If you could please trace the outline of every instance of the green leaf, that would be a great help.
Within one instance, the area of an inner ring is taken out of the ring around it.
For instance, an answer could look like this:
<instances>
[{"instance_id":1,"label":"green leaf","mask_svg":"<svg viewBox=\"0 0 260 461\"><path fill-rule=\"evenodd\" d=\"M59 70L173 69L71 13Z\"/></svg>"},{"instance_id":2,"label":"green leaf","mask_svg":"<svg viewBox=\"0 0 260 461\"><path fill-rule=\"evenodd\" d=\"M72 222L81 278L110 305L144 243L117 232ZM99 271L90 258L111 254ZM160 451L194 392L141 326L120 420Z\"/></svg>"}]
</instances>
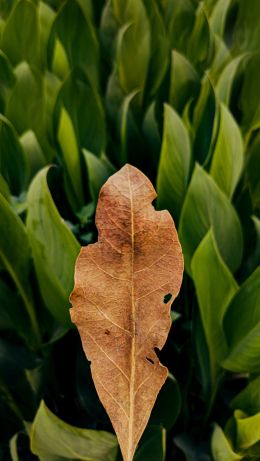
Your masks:
<instances>
[{"instance_id":1,"label":"green leaf","mask_svg":"<svg viewBox=\"0 0 260 461\"><path fill-rule=\"evenodd\" d=\"M253 445L260 441L260 412L252 416L248 417L245 413L240 410L236 410L234 413L234 416L236 424L236 444L239 450L243 450L247 449Z\"/></svg>"},{"instance_id":2,"label":"green leaf","mask_svg":"<svg viewBox=\"0 0 260 461\"><path fill-rule=\"evenodd\" d=\"M150 419L148 425L154 425L159 426L165 428L168 432L172 428L179 415L181 408L181 394L179 386L175 378L170 374L169 375L158 396L154 407L152 411Z\"/></svg>"},{"instance_id":3,"label":"green leaf","mask_svg":"<svg viewBox=\"0 0 260 461\"><path fill-rule=\"evenodd\" d=\"M220 123L210 169L210 173L223 192L226 194L228 198L231 198L240 177L244 162L243 149L243 143L239 128L231 114L225 106L221 103L220 110Z\"/></svg>"},{"instance_id":4,"label":"green leaf","mask_svg":"<svg viewBox=\"0 0 260 461\"><path fill-rule=\"evenodd\" d=\"M163 137L157 182L158 200L157 202L160 209L164 208L168 209L176 220L179 218L188 183L189 175L191 164L191 150L188 132L183 122L176 112L169 106L165 104L164 111L164 122Z\"/></svg>"},{"instance_id":5,"label":"green leaf","mask_svg":"<svg viewBox=\"0 0 260 461\"><path fill-rule=\"evenodd\" d=\"M90 152L84 149L83 153L86 163L88 172L89 186L92 200L93 199L96 203L98 198L99 192L102 186L105 182L116 170L104 154L99 158L94 155Z\"/></svg>"},{"instance_id":6,"label":"green leaf","mask_svg":"<svg viewBox=\"0 0 260 461\"><path fill-rule=\"evenodd\" d=\"M5 85L7 87L12 87L15 82L15 77L14 75L12 66L7 56L1 49L0 52L0 59L1 79L1 85Z\"/></svg>"},{"instance_id":7,"label":"green leaf","mask_svg":"<svg viewBox=\"0 0 260 461\"><path fill-rule=\"evenodd\" d=\"M229 62L224 68L221 74L215 87L216 97L228 106L230 105L231 101L232 92L235 81L241 65L246 57L246 54L241 54L243 55L238 56Z\"/></svg>"},{"instance_id":8,"label":"green leaf","mask_svg":"<svg viewBox=\"0 0 260 461\"><path fill-rule=\"evenodd\" d=\"M61 148L63 161L64 163L66 174L66 181L65 183L69 201L74 209L78 210L84 205L84 198L81 169L80 158L80 152L78 147L74 129L71 118L65 108L62 108L60 114L59 126L57 135L59 144Z\"/></svg>"},{"instance_id":9,"label":"green leaf","mask_svg":"<svg viewBox=\"0 0 260 461\"><path fill-rule=\"evenodd\" d=\"M180 54L178 51L174 50L172 51L171 68L170 85L169 98L169 103L181 114L185 106L190 99L197 97L199 90L200 83L198 74L193 66L184 55Z\"/></svg>"},{"instance_id":10,"label":"green leaf","mask_svg":"<svg viewBox=\"0 0 260 461\"><path fill-rule=\"evenodd\" d=\"M142 461L146 460L153 461L164 461L166 454L166 430L159 426L148 426L141 440L140 445L134 457L134 461Z\"/></svg>"},{"instance_id":11,"label":"green leaf","mask_svg":"<svg viewBox=\"0 0 260 461\"><path fill-rule=\"evenodd\" d=\"M1 46L3 50L7 55L11 61L13 65L17 65L20 61L26 61L29 63L33 63L37 60L39 49L39 18L36 6L32 0L19 0L12 10L10 15L7 20L3 33Z\"/></svg>"},{"instance_id":12,"label":"green leaf","mask_svg":"<svg viewBox=\"0 0 260 461\"><path fill-rule=\"evenodd\" d=\"M34 176L38 170L45 166L46 160L43 153L40 145L33 131L29 130L24 133L20 138L20 142L23 148L24 153L26 154L27 160L29 164L30 174L30 179Z\"/></svg>"},{"instance_id":13,"label":"green leaf","mask_svg":"<svg viewBox=\"0 0 260 461\"><path fill-rule=\"evenodd\" d=\"M18 195L25 189L28 179L28 162L16 132L14 128L7 118L0 114L0 172L8 184L13 195Z\"/></svg>"},{"instance_id":14,"label":"green leaf","mask_svg":"<svg viewBox=\"0 0 260 461\"><path fill-rule=\"evenodd\" d=\"M221 0L217 1L209 21L211 30L216 34L223 38L224 37L225 27L227 17L232 0Z\"/></svg>"},{"instance_id":15,"label":"green leaf","mask_svg":"<svg viewBox=\"0 0 260 461\"><path fill-rule=\"evenodd\" d=\"M39 327L37 321L32 299L32 295L29 276L30 270L30 258L31 254L27 235L23 224L4 197L0 195L0 213L1 217L0 224L0 261L5 269L9 274L22 300L28 316L30 320L30 328L26 339L30 346L35 346L39 339Z\"/></svg>"},{"instance_id":16,"label":"green leaf","mask_svg":"<svg viewBox=\"0 0 260 461\"><path fill-rule=\"evenodd\" d=\"M143 91L147 75L150 57L150 26L143 3L139 0L128 0L127 8L122 11L118 0L112 0L115 15L122 27L119 31L117 44L116 61L116 66L121 87L126 95L136 90Z\"/></svg>"},{"instance_id":17,"label":"green leaf","mask_svg":"<svg viewBox=\"0 0 260 461\"><path fill-rule=\"evenodd\" d=\"M256 95L259 94L259 80L260 58L260 53L254 53L249 59L245 61L244 65L243 80L243 85L242 90L240 94L240 98L239 107L242 113L242 119L241 124L245 132L250 132L259 128L260 126L260 103Z\"/></svg>"},{"instance_id":18,"label":"green leaf","mask_svg":"<svg viewBox=\"0 0 260 461\"><path fill-rule=\"evenodd\" d=\"M46 68L47 64L47 46L50 33L53 22L55 18L55 11L47 4L43 1L40 0L38 9L39 19L39 40L40 44L39 63L41 68Z\"/></svg>"},{"instance_id":19,"label":"green leaf","mask_svg":"<svg viewBox=\"0 0 260 461\"><path fill-rule=\"evenodd\" d=\"M185 262L185 266L188 273L191 274L191 261L193 254L200 242L211 227L220 253L223 260L232 271L237 269L241 262L243 247L243 240L241 226L237 215L230 202L211 177L197 164L194 171L186 196L182 210L179 227L179 235L182 246Z\"/></svg>"},{"instance_id":20,"label":"green leaf","mask_svg":"<svg viewBox=\"0 0 260 461\"><path fill-rule=\"evenodd\" d=\"M71 118L79 148L85 148L96 154L100 154L105 151L106 139L106 133L105 116L100 97L96 90L91 84L82 69L76 68L67 78L61 88L57 99L54 117L55 128L57 129L61 110L63 106Z\"/></svg>"},{"instance_id":21,"label":"green leaf","mask_svg":"<svg viewBox=\"0 0 260 461\"><path fill-rule=\"evenodd\" d=\"M118 448L116 437L114 435L104 431L99 431L88 429L83 429L70 425L58 418L55 414L50 411L42 400L32 426L31 433L31 451L42 459L49 459L64 458L72 460L95 461L115 461L116 459Z\"/></svg>"},{"instance_id":22,"label":"green leaf","mask_svg":"<svg viewBox=\"0 0 260 461\"><path fill-rule=\"evenodd\" d=\"M229 354L222 363L223 367L229 370L237 372L257 372L260 368L260 305L259 301L260 297L260 268L259 266L243 284L233 299L227 311L224 321L224 327L229 347Z\"/></svg>"},{"instance_id":23,"label":"green leaf","mask_svg":"<svg viewBox=\"0 0 260 461\"><path fill-rule=\"evenodd\" d=\"M97 88L99 87L99 59L99 44L97 39L95 30L92 24L91 19L84 14L80 6L76 0L69 0L71 1L64 2L55 19L50 36L50 42L49 57L51 62L53 62L53 54L56 41L58 39L64 48L71 70L78 66L83 68L92 84ZM70 21L72 17L74 21Z\"/></svg>"},{"instance_id":24,"label":"green leaf","mask_svg":"<svg viewBox=\"0 0 260 461\"><path fill-rule=\"evenodd\" d=\"M56 38L53 50L52 63L51 67L53 72L62 80L66 78L70 71L70 68L66 52L60 40Z\"/></svg>"},{"instance_id":25,"label":"green leaf","mask_svg":"<svg viewBox=\"0 0 260 461\"><path fill-rule=\"evenodd\" d=\"M27 198L28 202L28 212L26 225L29 238L32 249L33 258L41 294L46 306L54 317L61 323L67 326L71 325L69 313L69 295L73 286L73 277L75 261L79 251L79 245L72 233L66 225L59 214L54 203L49 190L47 181L48 167L46 167L37 174L33 180L29 189Z\"/></svg>"},{"instance_id":26,"label":"green leaf","mask_svg":"<svg viewBox=\"0 0 260 461\"><path fill-rule=\"evenodd\" d=\"M230 405L233 410L237 409L241 410L249 415L253 415L258 412L260 412L260 376L258 376L249 383L231 402Z\"/></svg>"},{"instance_id":27,"label":"green leaf","mask_svg":"<svg viewBox=\"0 0 260 461\"><path fill-rule=\"evenodd\" d=\"M146 8L146 12L150 23L151 45L151 51L152 49L151 57L148 69L147 79L145 85L145 92L150 99L155 96L161 84L167 69L169 61L169 46L168 39L164 23L156 0L144 0L144 4Z\"/></svg>"},{"instance_id":28,"label":"green leaf","mask_svg":"<svg viewBox=\"0 0 260 461\"><path fill-rule=\"evenodd\" d=\"M16 433L10 440L9 444L10 448L10 453L12 461L19 461L19 457L17 443L19 435L19 433Z\"/></svg>"},{"instance_id":29,"label":"green leaf","mask_svg":"<svg viewBox=\"0 0 260 461\"><path fill-rule=\"evenodd\" d=\"M210 28L207 17L204 10L202 4L197 7L196 16L194 25L189 41L188 45L187 54L189 58L196 68L197 68L201 71L205 70L208 66L213 57L213 35Z\"/></svg>"},{"instance_id":30,"label":"green leaf","mask_svg":"<svg viewBox=\"0 0 260 461\"><path fill-rule=\"evenodd\" d=\"M11 198L11 194L10 189L8 184L1 174L0 175L0 194L2 194L5 199L9 202L10 202Z\"/></svg>"},{"instance_id":31,"label":"green leaf","mask_svg":"<svg viewBox=\"0 0 260 461\"><path fill-rule=\"evenodd\" d=\"M213 459L215 461L234 461L242 459L244 457L235 453L232 447L230 442L226 437L224 433L220 427L216 424L214 426L214 430L212 436L211 443L211 447Z\"/></svg>"},{"instance_id":32,"label":"green leaf","mask_svg":"<svg viewBox=\"0 0 260 461\"><path fill-rule=\"evenodd\" d=\"M224 41L219 36L215 34L214 37L214 49L215 51L213 60L212 60L208 75L213 84L214 88L216 87L216 83L218 80L219 76L221 73L226 64L230 61L231 57L230 51L228 47Z\"/></svg>"},{"instance_id":33,"label":"green leaf","mask_svg":"<svg viewBox=\"0 0 260 461\"><path fill-rule=\"evenodd\" d=\"M210 81L207 77L202 85L200 94L194 110L193 119L194 141L194 147L193 147L195 159L201 164L205 164L209 160L210 154L210 149L214 141L214 135L213 130L214 126L214 122L216 115L216 100L214 90Z\"/></svg>"},{"instance_id":34,"label":"green leaf","mask_svg":"<svg viewBox=\"0 0 260 461\"><path fill-rule=\"evenodd\" d=\"M120 138L121 144L121 148L118 155L121 165L123 165L127 162L128 158L128 148L130 125L130 121L132 121L131 116L131 102L134 100L135 96L139 94L139 91L134 91L128 95L123 99L121 104L120 111L118 111L118 130Z\"/></svg>"},{"instance_id":35,"label":"green leaf","mask_svg":"<svg viewBox=\"0 0 260 461\"><path fill-rule=\"evenodd\" d=\"M44 106L44 96L42 76L39 70L35 68L31 68L26 62L22 62L15 70L16 80L15 86L13 88L6 107L6 116L14 125L19 135L28 130L33 130L36 134L41 128L43 122Z\"/></svg>"},{"instance_id":36,"label":"green leaf","mask_svg":"<svg viewBox=\"0 0 260 461\"><path fill-rule=\"evenodd\" d=\"M195 286L199 304L200 314L209 351L211 370L212 383L216 383L217 376L219 372L219 363L225 356L227 352L227 344L223 329L223 320L226 310L238 287L234 278L221 257L214 238L212 230L210 230L201 242L195 252L191 263L192 275Z\"/></svg>"}]
</instances>

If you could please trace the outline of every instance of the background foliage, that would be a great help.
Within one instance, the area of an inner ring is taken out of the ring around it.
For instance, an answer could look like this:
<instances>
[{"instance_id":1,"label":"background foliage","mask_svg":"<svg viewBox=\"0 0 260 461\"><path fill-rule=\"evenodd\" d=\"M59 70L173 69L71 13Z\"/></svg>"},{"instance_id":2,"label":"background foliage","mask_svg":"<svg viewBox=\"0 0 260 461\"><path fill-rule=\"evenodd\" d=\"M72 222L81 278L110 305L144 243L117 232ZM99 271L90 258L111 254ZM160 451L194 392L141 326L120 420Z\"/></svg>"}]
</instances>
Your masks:
<instances>
[{"instance_id":1,"label":"background foliage","mask_svg":"<svg viewBox=\"0 0 260 461\"><path fill-rule=\"evenodd\" d=\"M45 461L83 460L110 461L120 460L117 443L108 419L97 397L77 332L70 323L68 298L73 285L73 268L80 247L96 240L94 213L99 190L104 181L127 161L147 173L159 192L156 207L169 209L177 225L185 259L185 274L181 292L173 307L171 334L159 358L170 369L170 375L159 396L148 426L135 457L135 461L185 460L190 461L216 461L255 460L260 458L260 274L259 270L260 248L260 130L260 27L259 0L66 0L1 0L0 5L0 283L0 459L18 461L39 459Z\"/></svg>"}]
</instances>

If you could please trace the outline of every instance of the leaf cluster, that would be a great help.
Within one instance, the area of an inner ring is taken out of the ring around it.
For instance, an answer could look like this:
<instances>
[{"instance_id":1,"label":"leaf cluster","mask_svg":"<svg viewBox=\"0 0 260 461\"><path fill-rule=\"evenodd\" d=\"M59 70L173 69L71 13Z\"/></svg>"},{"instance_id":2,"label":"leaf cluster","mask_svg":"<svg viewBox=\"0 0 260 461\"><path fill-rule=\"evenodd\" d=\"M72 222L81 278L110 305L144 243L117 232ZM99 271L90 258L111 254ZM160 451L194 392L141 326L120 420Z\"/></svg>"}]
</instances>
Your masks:
<instances>
[{"instance_id":1,"label":"leaf cluster","mask_svg":"<svg viewBox=\"0 0 260 461\"><path fill-rule=\"evenodd\" d=\"M259 459L260 453L260 275L259 271L260 249L260 149L259 56L260 32L259 0L50 0L1 0L0 5L0 390L0 459L55 461L74 460L115 461L120 459L117 442L106 414L99 401L76 332L69 319L69 295L73 286L73 269L80 247L96 240L94 216L99 189L108 177L127 162L137 166L153 181L158 193L156 208L169 210L175 221L185 258L185 275L182 289L172 312L172 330L160 359L172 372L159 396L150 421L136 454L135 461L200 460L226 461Z\"/></svg>"}]
</instances>

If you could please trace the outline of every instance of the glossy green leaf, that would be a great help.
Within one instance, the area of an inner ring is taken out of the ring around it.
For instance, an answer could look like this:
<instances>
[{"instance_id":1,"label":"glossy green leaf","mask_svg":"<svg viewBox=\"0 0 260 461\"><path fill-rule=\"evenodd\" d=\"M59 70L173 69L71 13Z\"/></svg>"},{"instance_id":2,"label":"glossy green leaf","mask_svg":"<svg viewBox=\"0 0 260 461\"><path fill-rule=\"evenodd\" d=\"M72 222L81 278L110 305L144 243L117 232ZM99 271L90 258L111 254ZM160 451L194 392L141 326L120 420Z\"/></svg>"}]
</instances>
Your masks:
<instances>
[{"instance_id":1,"label":"glossy green leaf","mask_svg":"<svg viewBox=\"0 0 260 461\"><path fill-rule=\"evenodd\" d=\"M20 138L20 142L22 146L27 159L27 163L29 164L29 173L31 179L37 171L46 165L46 160L43 153L40 145L33 131L29 130L24 133Z\"/></svg>"},{"instance_id":2,"label":"glossy green leaf","mask_svg":"<svg viewBox=\"0 0 260 461\"><path fill-rule=\"evenodd\" d=\"M231 5L232 0L220 0L218 1L217 1L209 21L211 29L217 34L221 37L225 36L224 35L225 30L225 26L229 9Z\"/></svg>"},{"instance_id":3,"label":"glossy green leaf","mask_svg":"<svg viewBox=\"0 0 260 461\"><path fill-rule=\"evenodd\" d=\"M6 117L12 122L19 134L31 129L37 133L41 128L43 122L44 106L44 96L42 75L38 69L30 67L26 62L22 62L15 68L16 82L12 90L6 109Z\"/></svg>"},{"instance_id":4,"label":"glossy green leaf","mask_svg":"<svg viewBox=\"0 0 260 461\"><path fill-rule=\"evenodd\" d=\"M178 220L180 214L188 183L189 175L191 164L191 150L189 136L186 127L176 112L169 106L165 104L164 111L164 122L163 137L159 167L158 171L157 186L158 197L157 202L160 209L166 208L170 211L174 218Z\"/></svg>"},{"instance_id":5,"label":"glossy green leaf","mask_svg":"<svg viewBox=\"0 0 260 461\"><path fill-rule=\"evenodd\" d=\"M41 124L39 133L37 133L37 138L41 146L44 155L48 163L53 162L54 158L57 154L56 142L56 136L57 126L54 126L53 120L54 116L54 109L56 102L58 93L60 89L61 85L61 81L52 73L46 71L44 75L43 83L44 89L44 118Z\"/></svg>"},{"instance_id":6,"label":"glossy green leaf","mask_svg":"<svg viewBox=\"0 0 260 461\"><path fill-rule=\"evenodd\" d=\"M59 78L64 79L66 78L70 71L70 68L66 52L60 40L56 39L54 44L52 60L52 70Z\"/></svg>"},{"instance_id":7,"label":"glossy green leaf","mask_svg":"<svg viewBox=\"0 0 260 461\"><path fill-rule=\"evenodd\" d=\"M35 63L38 57L39 49L39 19L36 6L32 0L19 0L13 8L4 28L1 46L4 52L7 54L13 65L15 65L22 61L26 61L29 63Z\"/></svg>"},{"instance_id":8,"label":"glossy green leaf","mask_svg":"<svg viewBox=\"0 0 260 461\"><path fill-rule=\"evenodd\" d=\"M44 69L47 65L47 45L52 25L55 18L55 11L47 4L43 1L40 0L38 8L39 22L39 60L39 65Z\"/></svg>"},{"instance_id":9,"label":"glossy green leaf","mask_svg":"<svg viewBox=\"0 0 260 461\"><path fill-rule=\"evenodd\" d=\"M184 55L180 54L177 50L173 50L171 56L171 73L170 80L169 103L181 114L187 102L191 99L196 97L199 91L200 82L198 74L193 66Z\"/></svg>"},{"instance_id":10,"label":"glossy green leaf","mask_svg":"<svg viewBox=\"0 0 260 461\"><path fill-rule=\"evenodd\" d=\"M64 458L72 460L93 461L115 461L117 456L118 447L116 438L114 435L104 431L99 431L88 429L82 429L66 423L49 410L45 403L42 400L32 426L31 433L31 451L42 459Z\"/></svg>"},{"instance_id":11,"label":"glossy green leaf","mask_svg":"<svg viewBox=\"0 0 260 461\"><path fill-rule=\"evenodd\" d=\"M243 458L244 457L237 454L236 454L232 447L230 442L226 437L224 433L220 427L216 424L214 426L214 430L212 436L211 443L211 447L213 459L215 461L235 461L239 460Z\"/></svg>"},{"instance_id":12,"label":"glossy green leaf","mask_svg":"<svg viewBox=\"0 0 260 461\"><path fill-rule=\"evenodd\" d=\"M260 376L256 377L256 378L249 382L249 384L231 401L230 405L232 409L239 409L248 414L249 415L253 415L258 412L260 412Z\"/></svg>"},{"instance_id":13,"label":"glossy green leaf","mask_svg":"<svg viewBox=\"0 0 260 461\"><path fill-rule=\"evenodd\" d=\"M62 108L60 114L59 126L57 135L59 144L61 148L62 156L66 172L66 181L65 183L69 201L74 209L80 209L84 203L84 198L81 169L80 158L80 152L78 146L72 121L68 113L65 108Z\"/></svg>"},{"instance_id":14,"label":"glossy green leaf","mask_svg":"<svg viewBox=\"0 0 260 461\"><path fill-rule=\"evenodd\" d=\"M231 198L240 177L242 170L244 161L243 148L243 143L239 128L231 114L223 104L220 107L220 121L215 148L213 154L210 170L211 175L224 193L230 198Z\"/></svg>"},{"instance_id":15,"label":"glossy green leaf","mask_svg":"<svg viewBox=\"0 0 260 461\"><path fill-rule=\"evenodd\" d=\"M227 308L238 288L237 284L231 273L223 261L220 254L215 241L212 230L210 230L199 245L194 254L191 264L192 276L195 286L199 304L200 314L209 351L211 367L211 375L213 384L216 381L219 370L219 363L225 356L227 352L227 344L223 329L223 319ZM218 288L216 289L216 280Z\"/></svg>"},{"instance_id":16,"label":"glossy green leaf","mask_svg":"<svg viewBox=\"0 0 260 461\"><path fill-rule=\"evenodd\" d=\"M4 197L0 195L0 213L1 217L0 224L0 261L5 269L9 274L23 302L26 311L25 315L28 315L31 327L29 331L27 340L30 345L35 345L39 339L39 329L33 304L29 275L30 271L30 258L31 254L28 240L23 223L13 210Z\"/></svg>"},{"instance_id":17,"label":"glossy green leaf","mask_svg":"<svg viewBox=\"0 0 260 461\"><path fill-rule=\"evenodd\" d=\"M13 195L18 195L25 189L28 179L28 162L21 144L14 128L7 118L0 114L0 172L8 184Z\"/></svg>"},{"instance_id":18,"label":"glossy green leaf","mask_svg":"<svg viewBox=\"0 0 260 461\"><path fill-rule=\"evenodd\" d=\"M260 305L259 301L260 297L260 268L259 266L243 284L233 299L227 311L224 321L224 327L229 348L229 352L227 357L222 363L223 367L229 370L239 372L252 372L259 371L260 367Z\"/></svg>"},{"instance_id":19,"label":"glossy green leaf","mask_svg":"<svg viewBox=\"0 0 260 461\"><path fill-rule=\"evenodd\" d=\"M134 457L134 461L142 461L146 460L153 461L164 461L166 454L166 433L165 429L159 426L148 426L141 440L140 445Z\"/></svg>"},{"instance_id":20,"label":"glossy green leaf","mask_svg":"<svg viewBox=\"0 0 260 461\"><path fill-rule=\"evenodd\" d=\"M59 214L50 193L47 181L48 168L46 167L37 174L31 184L28 194L28 212L26 225L29 238L32 249L33 258L41 294L46 305L50 312L59 322L68 326L70 325L69 306L69 295L73 286L73 277L75 261L79 251L79 245L72 233L66 225Z\"/></svg>"},{"instance_id":21,"label":"glossy green leaf","mask_svg":"<svg viewBox=\"0 0 260 461\"><path fill-rule=\"evenodd\" d=\"M85 148L96 154L100 154L105 151L106 139L106 131L104 111L100 97L96 90L91 84L85 74L81 69L76 68L65 81L60 90L57 100L54 116L55 128L57 128L59 121L61 108L64 107L69 115L73 125L78 145L81 148Z\"/></svg>"},{"instance_id":22,"label":"glossy green leaf","mask_svg":"<svg viewBox=\"0 0 260 461\"><path fill-rule=\"evenodd\" d=\"M252 416L249 416L240 410L236 410L234 413L234 416L236 424L236 444L239 450L244 450L252 446L260 441L260 412Z\"/></svg>"},{"instance_id":23,"label":"glossy green leaf","mask_svg":"<svg viewBox=\"0 0 260 461\"><path fill-rule=\"evenodd\" d=\"M123 165L127 162L128 158L129 123L131 116L131 103L138 94L138 91L134 91L124 98L122 102L120 110L118 113L118 130L120 134L121 147L119 156L121 165Z\"/></svg>"},{"instance_id":24,"label":"glossy green leaf","mask_svg":"<svg viewBox=\"0 0 260 461\"><path fill-rule=\"evenodd\" d=\"M145 114L143 122L142 131L150 156L150 165L154 165L155 168L157 168L160 155L161 145L161 135L159 131L159 125L156 116L156 105L155 100L148 108Z\"/></svg>"},{"instance_id":25,"label":"glossy green leaf","mask_svg":"<svg viewBox=\"0 0 260 461\"><path fill-rule=\"evenodd\" d=\"M120 11L119 1L115 0L112 3L115 15L119 22L122 26L118 34L116 64L120 84L124 92L128 94L136 90L143 91L147 75L150 56L150 26L143 3L138 0L128 0L128 7Z\"/></svg>"},{"instance_id":26,"label":"glossy green leaf","mask_svg":"<svg viewBox=\"0 0 260 461\"><path fill-rule=\"evenodd\" d=\"M206 78L203 83L201 89L199 97L194 110L193 119L194 141L194 148L193 146L195 160L196 159L201 165L207 162L210 156L210 149L214 141L213 130L214 126L214 122L216 114L216 100L214 90L208 78Z\"/></svg>"},{"instance_id":27,"label":"glossy green leaf","mask_svg":"<svg viewBox=\"0 0 260 461\"><path fill-rule=\"evenodd\" d=\"M214 88L216 88L216 84L223 69L227 64L230 61L231 57L230 51L225 42L219 36L215 34L214 37L214 57L212 60L211 65L209 71L209 78L213 84Z\"/></svg>"},{"instance_id":28,"label":"glossy green leaf","mask_svg":"<svg viewBox=\"0 0 260 461\"><path fill-rule=\"evenodd\" d=\"M191 274L191 259L198 245L211 226L220 253L222 258L226 264L232 271L238 268L241 262L243 247L243 241L241 227L238 217L230 202L211 177L198 165L196 165L186 196L182 210L179 227L179 235L182 246L185 262L185 267L188 273Z\"/></svg>"},{"instance_id":29,"label":"glossy green leaf","mask_svg":"<svg viewBox=\"0 0 260 461\"><path fill-rule=\"evenodd\" d=\"M232 95L232 91L241 65L246 58L246 54L243 54L236 57L229 62L224 68L219 78L215 87L215 91L218 98L219 99L228 106L230 105Z\"/></svg>"},{"instance_id":30,"label":"glossy green leaf","mask_svg":"<svg viewBox=\"0 0 260 461\"><path fill-rule=\"evenodd\" d=\"M76 0L72 0L70 1L64 2L57 15L54 22L50 37L51 56L57 38L59 39L66 53L71 70L79 65L85 71L93 86L99 88L99 45L97 39L95 30L91 22L91 18L85 16L79 4ZM68 35L68 27L70 32ZM73 17L73 23L71 20Z\"/></svg>"},{"instance_id":31,"label":"glossy green leaf","mask_svg":"<svg viewBox=\"0 0 260 461\"><path fill-rule=\"evenodd\" d=\"M259 80L260 58L260 52L254 54L245 62L243 76L243 85L242 90L240 94L240 101L239 106L242 113L242 119L241 124L245 132L250 132L259 128L260 126L260 104L258 99L255 95L259 94L260 86Z\"/></svg>"},{"instance_id":32,"label":"glossy green leaf","mask_svg":"<svg viewBox=\"0 0 260 461\"><path fill-rule=\"evenodd\" d=\"M90 152L83 149L83 153L86 163L88 172L89 186L92 199L97 202L98 197L100 189L107 179L114 173L115 173L115 169L104 154L100 158L95 156Z\"/></svg>"}]
</instances>

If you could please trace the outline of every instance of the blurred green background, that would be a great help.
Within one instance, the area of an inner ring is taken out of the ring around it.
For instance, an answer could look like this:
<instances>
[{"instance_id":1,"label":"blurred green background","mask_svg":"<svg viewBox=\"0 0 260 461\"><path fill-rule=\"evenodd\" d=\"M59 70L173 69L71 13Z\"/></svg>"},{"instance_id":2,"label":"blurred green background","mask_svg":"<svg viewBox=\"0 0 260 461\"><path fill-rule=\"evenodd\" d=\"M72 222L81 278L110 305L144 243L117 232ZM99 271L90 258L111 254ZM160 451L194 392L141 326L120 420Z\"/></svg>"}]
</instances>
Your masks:
<instances>
[{"instance_id":1,"label":"blurred green background","mask_svg":"<svg viewBox=\"0 0 260 461\"><path fill-rule=\"evenodd\" d=\"M259 0L29 0L0 0L0 368L0 461L15 461L119 461L121 457L111 424L97 396L77 332L70 322L68 298L73 286L74 264L81 246L96 241L95 208L100 188L107 178L127 162L139 167L152 181L158 192L156 208L170 210L176 224L185 259L185 273L181 292L173 306L171 332L159 359L169 368L169 377L159 396L135 457L135 461L228 461L260 459L260 184L260 19Z\"/></svg>"}]
</instances>

